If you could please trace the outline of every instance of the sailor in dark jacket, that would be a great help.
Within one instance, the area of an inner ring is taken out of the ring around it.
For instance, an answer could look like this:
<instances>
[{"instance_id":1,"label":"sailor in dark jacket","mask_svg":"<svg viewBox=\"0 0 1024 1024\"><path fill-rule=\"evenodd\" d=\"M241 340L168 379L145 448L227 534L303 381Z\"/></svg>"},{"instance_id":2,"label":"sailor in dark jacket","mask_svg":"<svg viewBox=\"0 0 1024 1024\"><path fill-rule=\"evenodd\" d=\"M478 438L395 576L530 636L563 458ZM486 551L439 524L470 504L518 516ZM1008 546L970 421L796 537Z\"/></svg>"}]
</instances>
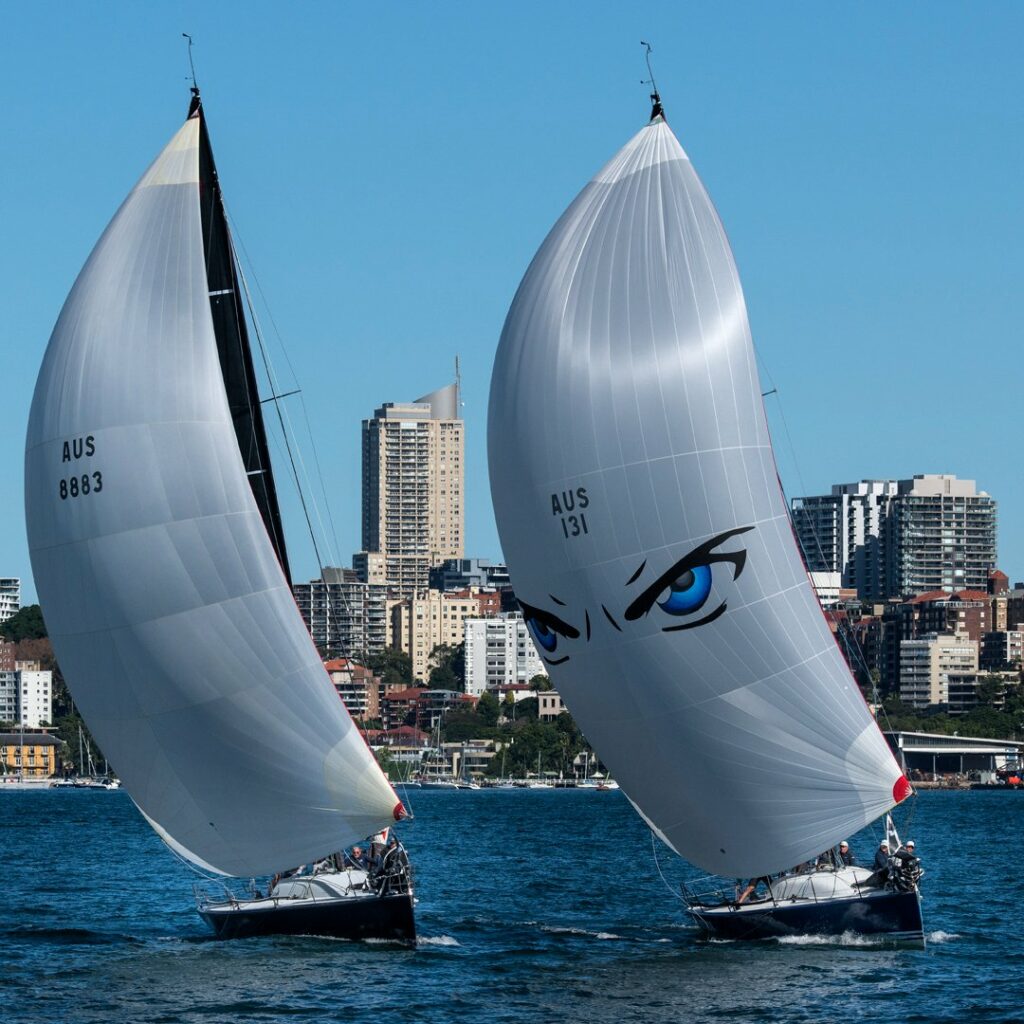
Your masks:
<instances>
[{"instance_id":1,"label":"sailor in dark jacket","mask_svg":"<svg viewBox=\"0 0 1024 1024\"><path fill-rule=\"evenodd\" d=\"M849 847L848 842L844 840L839 845L839 867L856 865L856 859Z\"/></svg>"},{"instance_id":2,"label":"sailor in dark jacket","mask_svg":"<svg viewBox=\"0 0 1024 1024\"><path fill-rule=\"evenodd\" d=\"M889 854L889 847L887 841L882 841L878 850L875 855L873 866L876 872L888 872Z\"/></svg>"}]
</instances>

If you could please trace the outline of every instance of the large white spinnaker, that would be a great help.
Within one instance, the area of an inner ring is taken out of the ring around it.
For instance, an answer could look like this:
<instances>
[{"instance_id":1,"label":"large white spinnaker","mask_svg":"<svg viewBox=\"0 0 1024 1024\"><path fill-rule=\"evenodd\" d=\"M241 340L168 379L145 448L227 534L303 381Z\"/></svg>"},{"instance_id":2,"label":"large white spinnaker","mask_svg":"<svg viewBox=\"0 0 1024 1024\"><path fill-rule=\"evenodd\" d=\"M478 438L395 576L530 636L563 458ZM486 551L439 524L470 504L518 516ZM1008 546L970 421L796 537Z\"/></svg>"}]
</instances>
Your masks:
<instances>
[{"instance_id":1,"label":"large white spinnaker","mask_svg":"<svg viewBox=\"0 0 1024 1024\"><path fill-rule=\"evenodd\" d=\"M211 316L199 203L198 115L187 121L132 191L100 239L70 293L51 337L34 395L26 445L26 516L35 579L52 643L77 703L102 749L137 804L177 849L206 866L236 877L270 873L351 844L393 821L397 798L332 687L293 600L248 484L226 399Z\"/></svg>"},{"instance_id":2,"label":"large white spinnaker","mask_svg":"<svg viewBox=\"0 0 1024 1024\"><path fill-rule=\"evenodd\" d=\"M514 586L542 657L585 734L648 822L685 858L709 871L732 876L760 874L803 862L886 812L910 791L823 618L796 546L775 469L742 291L723 227L686 154L663 119L657 115L587 185L550 232L528 269L506 319L492 377L488 430L491 488L501 540Z\"/></svg>"}]
</instances>

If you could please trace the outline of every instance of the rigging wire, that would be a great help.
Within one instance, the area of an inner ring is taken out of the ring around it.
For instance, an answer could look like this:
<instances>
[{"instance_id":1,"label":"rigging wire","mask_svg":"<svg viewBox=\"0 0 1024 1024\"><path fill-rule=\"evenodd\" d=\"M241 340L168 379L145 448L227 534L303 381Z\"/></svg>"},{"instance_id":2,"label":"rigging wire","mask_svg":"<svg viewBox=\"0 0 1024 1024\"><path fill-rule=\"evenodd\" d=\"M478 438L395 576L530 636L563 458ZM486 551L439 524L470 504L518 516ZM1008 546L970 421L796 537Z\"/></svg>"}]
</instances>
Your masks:
<instances>
[{"instance_id":1,"label":"rigging wire","mask_svg":"<svg viewBox=\"0 0 1024 1024\"><path fill-rule=\"evenodd\" d=\"M323 571L323 563L305 495L302 489L297 466L288 435L280 401L273 401L282 433L282 437L285 447L313 546L318 565ZM253 331L256 336L265 371L271 384L272 389L276 394L275 380L270 364L269 357L255 312L247 281L238 262L232 239L231 246L239 277L253 324Z\"/></svg>"},{"instance_id":2,"label":"rigging wire","mask_svg":"<svg viewBox=\"0 0 1024 1024\"><path fill-rule=\"evenodd\" d=\"M182 36L187 39L187 50L192 86L193 91L197 92L198 89L192 52L193 44L193 37L188 33L182 31Z\"/></svg>"},{"instance_id":3,"label":"rigging wire","mask_svg":"<svg viewBox=\"0 0 1024 1024\"><path fill-rule=\"evenodd\" d=\"M892 732L892 725L884 705L879 698L878 687L859 640L845 618L836 621L837 632L843 639L842 649L846 654L848 664L851 657L863 671L865 679L870 683L872 704L878 709L875 715L877 723L879 714L887 731ZM775 403L782 425L794 470L802 493L808 493L801 471L796 448L786 417L781 394L762 354L755 344L755 354L771 386L770 390L763 393L763 397L776 395ZM810 531L814 541L817 555L822 565L828 564L815 519L809 516ZM780 477L779 482L792 527L793 515L790 500ZM799 550L807 570L807 558L802 545L797 537Z\"/></svg>"},{"instance_id":4,"label":"rigging wire","mask_svg":"<svg viewBox=\"0 0 1024 1024\"><path fill-rule=\"evenodd\" d=\"M667 879L661 867L657 850L657 840L654 831L651 830L652 855L660 877L665 886L671 894L682 902L687 902L681 891L674 889Z\"/></svg>"},{"instance_id":5,"label":"rigging wire","mask_svg":"<svg viewBox=\"0 0 1024 1024\"><path fill-rule=\"evenodd\" d=\"M234 220L230 217L225 204L225 214L230 224L233 239L237 238L238 245L247 264L258 295L266 311L270 324L293 380L298 386L298 378L286 346L259 278L244 243L244 238L238 233ZM314 434L312 430L305 398L300 389L299 400L303 410L307 433L312 451L321 493L336 553L340 553L341 548L338 539L330 503L328 499ZM326 536L319 510L317 519L321 519L321 528Z\"/></svg>"},{"instance_id":6,"label":"rigging wire","mask_svg":"<svg viewBox=\"0 0 1024 1024\"><path fill-rule=\"evenodd\" d=\"M233 222L228 217L225 204L225 216L230 225L229 240L239 279L242 285L254 332L258 342L265 371L271 388L272 396L268 401L272 401L277 412L283 443L291 466L293 478L303 510L324 588L329 616L331 611L331 585L324 577L324 565L298 471L288 430L295 434L289 419L286 427L286 413L282 411L280 389L264 339L263 333L246 277L242 270L234 242L235 230ZM350 684L353 680L353 658L350 652L350 646L341 635L340 640L341 656L346 664L346 671ZM330 507L326 500L326 492L314 443L313 441L314 454L330 522L333 533L334 529L333 518L330 514ZM342 588L342 600L350 631L354 617L352 606ZM310 496L326 544L329 549L329 542L317 502ZM408 788L400 778L403 791L403 803L408 805L409 811L405 820L413 819L412 802L408 798ZM308 484L312 484L300 450L297 445L299 461ZM282 343L281 347L294 380L298 383L294 368ZM268 313L271 323L280 342L281 336L268 305ZM328 629L325 654L330 655L330 630ZM266 306L266 298L254 275L260 295ZM251 269L251 263L240 239L243 251ZM364 740L369 748L369 742L364 732ZM309 429L308 413L305 418ZM312 432L310 428L310 438L312 443Z\"/></svg>"}]
</instances>

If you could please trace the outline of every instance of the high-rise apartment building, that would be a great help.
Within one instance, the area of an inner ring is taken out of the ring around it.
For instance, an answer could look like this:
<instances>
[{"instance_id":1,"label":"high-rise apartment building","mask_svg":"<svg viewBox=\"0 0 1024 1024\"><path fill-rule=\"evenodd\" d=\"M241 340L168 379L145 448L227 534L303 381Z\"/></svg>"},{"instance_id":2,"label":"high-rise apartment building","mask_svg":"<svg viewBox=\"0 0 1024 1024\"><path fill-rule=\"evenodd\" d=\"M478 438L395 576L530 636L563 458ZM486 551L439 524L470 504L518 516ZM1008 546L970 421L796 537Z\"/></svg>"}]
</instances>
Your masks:
<instances>
[{"instance_id":1,"label":"high-rise apartment building","mask_svg":"<svg viewBox=\"0 0 1024 1024\"><path fill-rule=\"evenodd\" d=\"M18 696L18 722L26 728L38 728L43 725L49 725L52 721L52 698L53 694L52 671L39 670L37 665L34 669L24 669L16 672Z\"/></svg>"},{"instance_id":2,"label":"high-rise apartment building","mask_svg":"<svg viewBox=\"0 0 1024 1024\"><path fill-rule=\"evenodd\" d=\"M921 475L899 482L899 492L894 505L897 594L919 594L937 590L950 592L964 590L986 591L989 574L996 564L996 501L987 494L976 490L975 481L943 475Z\"/></svg>"},{"instance_id":3,"label":"high-rise apartment building","mask_svg":"<svg viewBox=\"0 0 1024 1024\"><path fill-rule=\"evenodd\" d=\"M0 623L10 618L20 610L20 578L0 578Z\"/></svg>"},{"instance_id":4,"label":"high-rise apartment building","mask_svg":"<svg viewBox=\"0 0 1024 1024\"><path fill-rule=\"evenodd\" d=\"M890 509L898 488L897 481L866 480L857 483L833 485L829 495L793 499L793 525L809 571L815 573L840 573L842 587L856 590L862 601L881 601L890 596L892 582L889 578L893 563Z\"/></svg>"},{"instance_id":5,"label":"high-rise apartment building","mask_svg":"<svg viewBox=\"0 0 1024 1024\"><path fill-rule=\"evenodd\" d=\"M321 580L293 584L293 594L315 644L323 656L366 658L379 653L388 644L387 605L387 589L383 584L364 583L358 580L354 570L324 567Z\"/></svg>"},{"instance_id":6,"label":"high-rise apartment building","mask_svg":"<svg viewBox=\"0 0 1024 1024\"><path fill-rule=\"evenodd\" d=\"M539 656L527 626L520 613L505 613L495 618L467 619L465 623L466 692L477 697L486 690L508 685L528 683L535 675L547 675L545 664Z\"/></svg>"},{"instance_id":7,"label":"high-rise apartment building","mask_svg":"<svg viewBox=\"0 0 1024 1024\"><path fill-rule=\"evenodd\" d=\"M385 580L393 596L409 597L428 588L430 568L448 559L464 557L464 424L460 417L457 382L410 403L386 403L362 424L362 551L354 556L354 564L365 581Z\"/></svg>"},{"instance_id":8,"label":"high-rise apartment building","mask_svg":"<svg viewBox=\"0 0 1024 1024\"><path fill-rule=\"evenodd\" d=\"M843 587L855 589L861 601L874 602L935 591L985 590L996 556L996 502L986 493L976 491L974 482L945 474L916 476L905 480L870 480L833 486L829 495L794 498L793 525L809 571L840 573Z\"/></svg>"}]
</instances>

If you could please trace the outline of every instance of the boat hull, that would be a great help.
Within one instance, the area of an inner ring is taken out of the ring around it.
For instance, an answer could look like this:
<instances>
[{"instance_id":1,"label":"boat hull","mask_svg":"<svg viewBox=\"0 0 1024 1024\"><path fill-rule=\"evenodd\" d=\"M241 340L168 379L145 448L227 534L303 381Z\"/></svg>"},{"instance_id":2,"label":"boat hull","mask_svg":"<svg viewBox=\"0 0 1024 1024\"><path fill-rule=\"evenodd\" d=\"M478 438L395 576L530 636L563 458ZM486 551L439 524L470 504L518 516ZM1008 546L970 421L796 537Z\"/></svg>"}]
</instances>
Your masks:
<instances>
[{"instance_id":1,"label":"boat hull","mask_svg":"<svg viewBox=\"0 0 1024 1024\"><path fill-rule=\"evenodd\" d=\"M903 943L923 944L924 938L920 898L916 891L904 892L881 891L849 898L779 902L767 901L759 905L709 907L691 906L687 911L711 938L738 940L767 939L804 935L839 936L850 933Z\"/></svg>"},{"instance_id":2,"label":"boat hull","mask_svg":"<svg viewBox=\"0 0 1024 1024\"><path fill-rule=\"evenodd\" d=\"M405 893L385 896L342 897L319 899L315 901L258 900L230 905L201 907L199 913L213 929L217 938L227 939L274 935L315 935L355 940L376 939L411 945L415 943L416 937L412 894Z\"/></svg>"}]
</instances>

